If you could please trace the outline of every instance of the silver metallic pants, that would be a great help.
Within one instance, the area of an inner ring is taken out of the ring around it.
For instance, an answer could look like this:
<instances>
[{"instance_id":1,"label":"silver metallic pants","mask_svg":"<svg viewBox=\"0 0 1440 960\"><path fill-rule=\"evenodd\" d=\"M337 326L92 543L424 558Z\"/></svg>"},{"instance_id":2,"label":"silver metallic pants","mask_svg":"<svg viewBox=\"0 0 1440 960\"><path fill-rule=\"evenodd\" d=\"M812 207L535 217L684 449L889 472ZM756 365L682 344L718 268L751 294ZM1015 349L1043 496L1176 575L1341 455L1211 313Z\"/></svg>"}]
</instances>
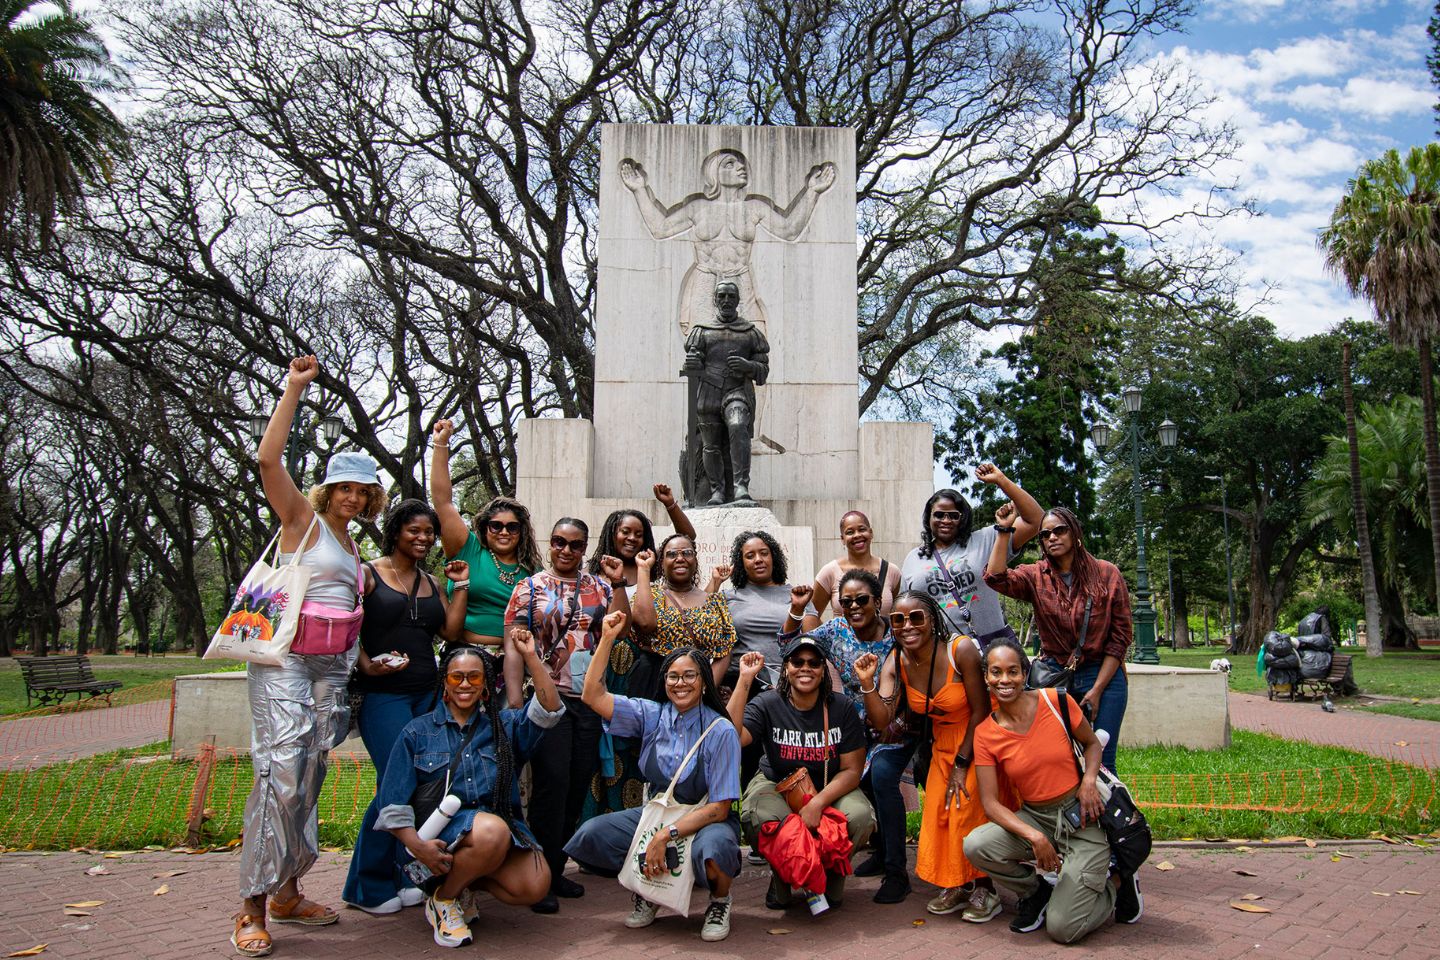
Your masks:
<instances>
[{"instance_id":1,"label":"silver metallic pants","mask_svg":"<svg viewBox=\"0 0 1440 960\"><path fill-rule=\"evenodd\" d=\"M345 653L333 655L289 654L282 666L248 664L248 691L252 723L252 759L255 781L245 806L241 866L241 896L273 895L288 881L302 877L318 856L317 805L326 772L329 751L343 741L348 730L347 680L358 653L358 644Z\"/></svg>"}]
</instances>

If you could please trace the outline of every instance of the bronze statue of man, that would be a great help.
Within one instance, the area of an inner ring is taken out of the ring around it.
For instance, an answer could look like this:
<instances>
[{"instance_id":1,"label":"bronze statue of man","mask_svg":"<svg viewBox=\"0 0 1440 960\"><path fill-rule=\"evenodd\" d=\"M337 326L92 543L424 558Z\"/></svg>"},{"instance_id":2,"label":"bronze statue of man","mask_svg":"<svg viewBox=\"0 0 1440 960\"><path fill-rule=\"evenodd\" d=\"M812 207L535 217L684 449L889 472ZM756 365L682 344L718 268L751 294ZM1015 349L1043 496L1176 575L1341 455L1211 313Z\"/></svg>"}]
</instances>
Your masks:
<instances>
[{"instance_id":1,"label":"bronze statue of man","mask_svg":"<svg viewBox=\"0 0 1440 960\"><path fill-rule=\"evenodd\" d=\"M713 320L693 324L685 342L686 358L682 374L692 378L695 416L702 447L703 464L710 491L709 506L735 502L753 503L749 491L752 441L756 406L755 387L766 383L769 367L769 345L765 336L754 324L738 315L741 293L737 283L725 280L715 286L714 299L717 314ZM732 483L731 496L727 499L727 473Z\"/></svg>"}]
</instances>

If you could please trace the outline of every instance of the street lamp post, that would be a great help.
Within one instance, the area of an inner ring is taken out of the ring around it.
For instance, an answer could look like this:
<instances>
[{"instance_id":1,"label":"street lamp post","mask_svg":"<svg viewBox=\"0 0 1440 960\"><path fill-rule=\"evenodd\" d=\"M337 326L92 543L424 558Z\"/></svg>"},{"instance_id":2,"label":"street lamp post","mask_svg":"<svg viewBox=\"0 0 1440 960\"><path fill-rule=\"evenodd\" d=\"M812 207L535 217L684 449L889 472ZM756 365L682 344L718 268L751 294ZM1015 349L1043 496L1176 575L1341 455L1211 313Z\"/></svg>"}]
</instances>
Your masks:
<instances>
[{"instance_id":1,"label":"street lamp post","mask_svg":"<svg viewBox=\"0 0 1440 960\"><path fill-rule=\"evenodd\" d=\"M1225 544L1225 552L1227 575L1227 592L1229 635L1229 643L1234 645L1236 630L1231 547L1228 523L1228 507L1224 474L1220 475L1206 475L1205 479L1219 481L1222 495L1222 521Z\"/></svg>"},{"instance_id":2,"label":"street lamp post","mask_svg":"<svg viewBox=\"0 0 1440 960\"><path fill-rule=\"evenodd\" d=\"M1122 393L1132 472L1132 491L1134 506L1137 551L1135 603L1132 615L1133 631L1136 644L1135 663L1159 664L1156 646L1156 613L1151 601L1145 537L1143 490L1141 479L1142 450L1154 451L1157 460L1167 461L1178 438L1178 426L1167 419L1158 426L1159 447L1156 451L1143 442L1140 433L1139 415L1142 407L1142 390L1137 386L1129 386ZM1091 439L1102 458L1115 439L1117 430L1102 420L1091 427ZM1116 449L1114 459L1117 463L1127 453L1122 447Z\"/></svg>"},{"instance_id":3,"label":"street lamp post","mask_svg":"<svg viewBox=\"0 0 1440 960\"><path fill-rule=\"evenodd\" d=\"M326 455L332 451L339 439L343 428L343 420L330 414L315 421L304 408L298 410L287 439L286 450L286 467L297 486L301 486L305 459L311 453L321 453L322 449L312 431L318 427L320 437L323 441L323 451ZM254 414L249 419L249 430L254 441L258 444L263 437L270 418L262 414ZM325 457L318 457L314 471L314 481L317 485L323 478Z\"/></svg>"}]
</instances>

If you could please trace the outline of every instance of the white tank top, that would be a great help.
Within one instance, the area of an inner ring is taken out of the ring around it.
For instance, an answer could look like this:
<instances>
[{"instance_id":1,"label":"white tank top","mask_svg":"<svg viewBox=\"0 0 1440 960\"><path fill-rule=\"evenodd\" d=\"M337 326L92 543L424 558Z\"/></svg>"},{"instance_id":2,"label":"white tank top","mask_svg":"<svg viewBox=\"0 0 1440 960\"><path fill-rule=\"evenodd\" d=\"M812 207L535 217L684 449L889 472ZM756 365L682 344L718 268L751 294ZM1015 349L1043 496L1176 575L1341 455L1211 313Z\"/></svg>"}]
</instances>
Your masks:
<instances>
[{"instance_id":1,"label":"white tank top","mask_svg":"<svg viewBox=\"0 0 1440 960\"><path fill-rule=\"evenodd\" d=\"M348 611L355 609L358 592L358 559L342 545L325 520L317 519L319 536L314 546L302 553L299 563L310 568L312 573L305 596L305 600ZM279 563L287 563L295 554L280 553Z\"/></svg>"}]
</instances>

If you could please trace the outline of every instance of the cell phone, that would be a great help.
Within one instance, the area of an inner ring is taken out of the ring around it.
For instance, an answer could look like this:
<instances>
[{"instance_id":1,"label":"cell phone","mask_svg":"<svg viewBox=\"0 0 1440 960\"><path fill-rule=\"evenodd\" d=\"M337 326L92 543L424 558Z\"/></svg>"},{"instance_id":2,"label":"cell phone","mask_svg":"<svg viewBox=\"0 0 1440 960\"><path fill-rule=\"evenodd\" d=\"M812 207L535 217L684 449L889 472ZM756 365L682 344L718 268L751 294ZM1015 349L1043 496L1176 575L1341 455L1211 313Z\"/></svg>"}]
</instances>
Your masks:
<instances>
[{"instance_id":1,"label":"cell phone","mask_svg":"<svg viewBox=\"0 0 1440 960\"><path fill-rule=\"evenodd\" d=\"M666 843L665 852L665 860L666 868L671 871L677 870L679 866L679 857L678 848L673 844ZM643 874L645 868L646 856L643 850L637 853L637 863L640 870Z\"/></svg>"},{"instance_id":2,"label":"cell phone","mask_svg":"<svg viewBox=\"0 0 1440 960\"><path fill-rule=\"evenodd\" d=\"M372 658L375 662L388 667L397 667L406 665L408 662L408 657L389 653L385 653Z\"/></svg>"},{"instance_id":3,"label":"cell phone","mask_svg":"<svg viewBox=\"0 0 1440 960\"><path fill-rule=\"evenodd\" d=\"M1062 814L1066 821L1076 830L1080 830L1083 825L1083 815L1081 806L1078 799L1073 801L1063 809Z\"/></svg>"}]
</instances>

